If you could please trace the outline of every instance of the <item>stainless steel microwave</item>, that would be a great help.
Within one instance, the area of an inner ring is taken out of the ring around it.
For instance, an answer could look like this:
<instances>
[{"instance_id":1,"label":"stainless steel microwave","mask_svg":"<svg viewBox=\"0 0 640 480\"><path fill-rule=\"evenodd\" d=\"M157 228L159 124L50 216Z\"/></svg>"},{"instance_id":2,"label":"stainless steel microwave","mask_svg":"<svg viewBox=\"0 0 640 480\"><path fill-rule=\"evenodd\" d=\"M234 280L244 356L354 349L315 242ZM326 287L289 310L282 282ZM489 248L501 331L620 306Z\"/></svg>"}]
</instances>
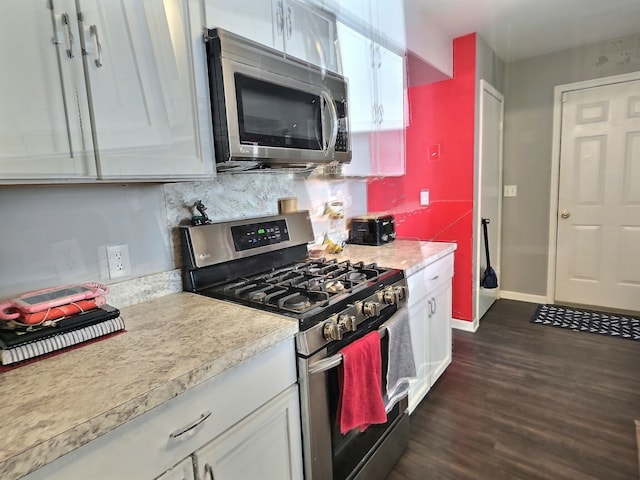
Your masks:
<instances>
[{"instance_id":1,"label":"stainless steel microwave","mask_svg":"<svg viewBox=\"0 0 640 480\"><path fill-rule=\"evenodd\" d=\"M343 77L298 60L285 57L283 53L220 29L210 29L206 37L207 57L216 160L219 170L238 169L296 167L349 162L351 158L347 93L347 83Z\"/></svg>"}]
</instances>

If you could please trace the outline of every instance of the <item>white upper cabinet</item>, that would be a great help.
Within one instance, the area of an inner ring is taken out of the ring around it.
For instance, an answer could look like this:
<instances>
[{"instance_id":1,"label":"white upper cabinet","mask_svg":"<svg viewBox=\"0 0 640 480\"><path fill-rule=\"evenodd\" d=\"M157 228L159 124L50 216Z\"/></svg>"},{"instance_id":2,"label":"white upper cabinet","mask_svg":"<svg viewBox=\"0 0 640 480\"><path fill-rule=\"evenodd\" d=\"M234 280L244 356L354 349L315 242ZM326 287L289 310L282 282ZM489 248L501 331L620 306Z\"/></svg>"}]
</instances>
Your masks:
<instances>
[{"instance_id":1,"label":"white upper cabinet","mask_svg":"<svg viewBox=\"0 0 640 480\"><path fill-rule=\"evenodd\" d=\"M380 130L402 130L405 126L405 112L404 112L406 89L405 82L405 66L404 57L396 54L385 48L379 45L375 45L374 50L374 55L376 64L374 68L376 78L377 94L377 101L379 110L378 115L378 125Z\"/></svg>"},{"instance_id":2,"label":"white upper cabinet","mask_svg":"<svg viewBox=\"0 0 640 480\"><path fill-rule=\"evenodd\" d=\"M338 32L344 77L348 79L348 101L351 132L355 133L362 132L371 132L376 129L375 108L376 101L375 92L375 78L373 64L373 42L358 32L339 23Z\"/></svg>"},{"instance_id":3,"label":"white upper cabinet","mask_svg":"<svg viewBox=\"0 0 640 480\"><path fill-rule=\"evenodd\" d=\"M91 96L91 102L98 155L98 173L101 178L167 178L210 174L213 165L212 154L204 156L199 124L207 125L207 118L198 104L196 89L206 81L203 69L194 69L192 48L202 43L202 20L197 2L186 0L147 0L132 2L114 2L110 0L79 0L82 15L79 25L83 46L86 50L85 65Z\"/></svg>"},{"instance_id":4,"label":"white upper cabinet","mask_svg":"<svg viewBox=\"0 0 640 480\"><path fill-rule=\"evenodd\" d=\"M262 1L242 0L231 2L227 0L206 0L207 27L212 28L219 27L281 51L285 54L331 71L338 71L337 57L335 49L336 35L335 19L332 15L304 2L293 0L282 0Z\"/></svg>"},{"instance_id":5,"label":"white upper cabinet","mask_svg":"<svg viewBox=\"0 0 640 480\"><path fill-rule=\"evenodd\" d=\"M206 71L203 60L194 69L194 61L205 54L202 38L203 20L196 0L147 0L135 2L116 2L105 0L54 0L39 2L3 1L0 11L3 15L0 53L6 69L14 74L2 77L0 94L4 107L0 113L0 138L4 139L0 159L0 183L32 183L64 181L121 180L175 180L208 177L213 174L213 157L208 104ZM15 22L15 18L31 18L31 22Z\"/></svg>"},{"instance_id":6,"label":"white upper cabinet","mask_svg":"<svg viewBox=\"0 0 640 480\"><path fill-rule=\"evenodd\" d=\"M404 11L404 0L377 0L372 2L372 24L374 29L377 33L377 41L381 44L391 49L399 49L404 51L406 47L406 33Z\"/></svg>"},{"instance_id":7,"label":"white upper cabinet","mask_svg":"<svg viewBox=\"0 0 640 480\"><path fill-rule=\"evenodd\" d=\"M44 2L26 2L22 0L4 0L0 5L2 24L0 31L0 57L4 73L0 78L0 177L7 182L29 178L95 178L96 174L83 73L81 49L76 33L74 6L57 2L51 6Z\"/></svg>"},{"instance_id":8,"label":"white upper cabinet","mask_svg":"<svg viewBox=\"0 0 640 480\"><path fill-rule=\"evenodd\" d=\"M337 38L335 19L314 8L307 4L290 0L278 2L283 11L283 26L282 33L285 52L289 55L301 59L327 70L336 72L338 68L335 45Z\"/></svg>"},{"instance_id":9,"label":"white upper cabinet","mask_svg":"<svg viewBox=\"0 0 640 480\"><path fill-rule=\"evenodd\" d=\"M323 8L336 14L337 20L365 33L368 37L374 39L380 44L395 51L404 51L406 46L406 40L404 10L404 0L323 0Z\"/></svg>"},{"instance_id":10,"label":"white upper cabinet","mask_svg":"<svg viewBox=\"0 0 640 480\"><path fill-rule=\"evenodd\" d=\"M273 9L271 0L263 0L259 1L251 0L205 0L206 14L206 27L211 28L221 28L276 49L276 39L277 31L274 27L277 23L281 24L281 20L274 17L278 12Z\"/></svg>"},{"instance_id":11,"label":"white upper cabinet","mask_svg":"<svg viewBox=\"0 0 640 480\"><path fill-rule=\"evenodd\" d=\"M338 35L344 76L348 79L350 117L352 136L352 162L344 166L345 174L351 176L396 176L403 175L405 171L405 102L406 90L404 57L393 52L355 30L339 22L338 27Z\"/></svg>"}]
</instances>

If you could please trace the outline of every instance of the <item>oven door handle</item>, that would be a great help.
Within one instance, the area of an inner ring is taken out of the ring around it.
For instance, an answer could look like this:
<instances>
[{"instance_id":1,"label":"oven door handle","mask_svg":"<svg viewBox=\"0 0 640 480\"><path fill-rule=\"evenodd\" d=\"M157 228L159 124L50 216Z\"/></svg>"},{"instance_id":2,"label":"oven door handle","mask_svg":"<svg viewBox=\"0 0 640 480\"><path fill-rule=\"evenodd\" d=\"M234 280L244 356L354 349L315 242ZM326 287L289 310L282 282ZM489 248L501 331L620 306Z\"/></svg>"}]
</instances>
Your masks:
<instances>
[{"instance_id":1,"label":"oven door handle","mask_svg":"<svg viewBox=\"0 0 640 480\"><path fill-rule=\"evenodd\" d=\"M343 361L343 355L339 353L332 356L318 361L314 363L309 365L308 370L309 374L314 374L324 372L336 367L340 365ZM387 325L383 324L377 329L381 339L385 336L387 332L386 326Z\"/></svg>"}]
</instances>

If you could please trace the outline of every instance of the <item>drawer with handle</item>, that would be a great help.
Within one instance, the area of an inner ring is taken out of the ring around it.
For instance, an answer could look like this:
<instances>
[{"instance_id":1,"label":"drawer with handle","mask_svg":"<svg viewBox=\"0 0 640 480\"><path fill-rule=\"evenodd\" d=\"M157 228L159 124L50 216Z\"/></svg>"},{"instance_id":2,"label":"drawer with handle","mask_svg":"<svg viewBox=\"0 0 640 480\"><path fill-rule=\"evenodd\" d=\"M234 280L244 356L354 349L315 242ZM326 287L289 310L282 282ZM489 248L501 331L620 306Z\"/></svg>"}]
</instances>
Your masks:
<instances>
[{"instance_id":1,"label":"drawer with handle","mask_svg":"<svg viewBox=\"0 0 640 480\"><path fill-rule=\"evenodd\" d=\"M407 278L409 294L409 304L413 304L420 301L427 293L436 289L441 285L450 281L454 272L453 254L448 254L414 273Z\"/></svg>"}]
</instances>

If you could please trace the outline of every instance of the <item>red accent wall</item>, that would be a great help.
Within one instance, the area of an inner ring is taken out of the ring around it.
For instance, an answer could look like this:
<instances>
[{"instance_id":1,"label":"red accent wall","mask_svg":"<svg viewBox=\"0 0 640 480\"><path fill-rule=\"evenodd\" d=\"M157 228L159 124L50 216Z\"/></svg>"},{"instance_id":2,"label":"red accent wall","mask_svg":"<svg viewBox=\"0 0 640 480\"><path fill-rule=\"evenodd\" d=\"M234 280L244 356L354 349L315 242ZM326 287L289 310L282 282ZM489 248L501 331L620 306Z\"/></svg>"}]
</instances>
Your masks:
<instances>
[{"instance_id":1,"label":"red accent wall","mask_svg":"<svg viewBox=\"0 0 640 480\"><path fill-rule=\"evenodd\" d=\"M390 177L372 180L368 185L368 211L373 212L389 211L395 214L398 238L407 238L434 241L456 242L458 246L455 255L453 287L453 315L456 319L473 321L472 297L473 211L474 133L476 49L476 34L470 34L453 40L454 79L411 88L408 93L409 101L410 123L406 135L406 174L402 177ZM430 191L430 206L419 206L420 192L423 188ZM439 145L440 157L434 159L429 154L434 145Z\"/></svg>"}]
</instances>

